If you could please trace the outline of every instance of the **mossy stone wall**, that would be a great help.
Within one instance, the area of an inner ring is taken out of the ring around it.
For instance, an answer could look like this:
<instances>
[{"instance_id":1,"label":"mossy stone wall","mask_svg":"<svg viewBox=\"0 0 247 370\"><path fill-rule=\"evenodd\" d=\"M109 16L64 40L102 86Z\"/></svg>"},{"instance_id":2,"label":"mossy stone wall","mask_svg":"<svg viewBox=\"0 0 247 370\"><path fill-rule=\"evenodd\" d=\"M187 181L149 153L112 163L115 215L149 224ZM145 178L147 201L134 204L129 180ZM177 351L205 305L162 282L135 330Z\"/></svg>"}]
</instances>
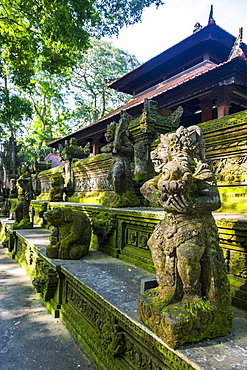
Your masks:
<instances>
[{"instance_id":1,"label":"mossy stone wall","mask_svg":"<svg viewBox=\"0 0 247 370\"><path fill-rule=\"evenodd\" d=\"M205 151L207 160L210 164L212 169L216 176L218 186L221 196L222 206L219 212L230 212L243 214L247 213L247 127L247 110L239 113L234 114L218 119L206 122L199 125L202 129L205 142Z\"/></svg>"},{"instance_id":2,"label":"mossy stone wall","mask_svg":"<svg viewBox=\"0 0 247 370\"><path fill-rule=\"evenodd\" d=\"M75 205L47 203L47 207L50 208L57 206L72 207L74 210L79 208L85 212L91 221L93 232L91 247L114 257L130 263L151 272L155 273L155 271L150 251L147 245L147 241L151 235L156 225L163 217L164 211L161 209L142 208L133 210L124 209L113 209L100 206ZM224 218L220 218L220 214L215 214L220 240L220 244L223 249L231 282L233 300L233 304L242 308L247 309L247 286L246 282L247 276L247 221L240 221L235 219L229 220ZM32 201L31 204L34 209L40 209L40 201Z\"/></svg>"},{"instance_id":3,"label":"mossy stone wall","mask_svg":"<svg viewBox=\"0 0 247 370\"><path fill-rule=\"evenodd\" d=\"M138 321L131 318L77 278L64 266L59 265L59 261L52 262L48 259L26 238L8 228L5 224L1 222L2 239L8 237L10 241L13 236L15 240L14 252L9 242L5 244L10 253L27 272L31 278L37 293L49 311L56 317L60 317L80 346L101 369L108 370L118 370L127 369L131 370L154 369L164 370L169 369L193 370L199 368L184 356L165 345Z\"/></svg>"}]
</instances>

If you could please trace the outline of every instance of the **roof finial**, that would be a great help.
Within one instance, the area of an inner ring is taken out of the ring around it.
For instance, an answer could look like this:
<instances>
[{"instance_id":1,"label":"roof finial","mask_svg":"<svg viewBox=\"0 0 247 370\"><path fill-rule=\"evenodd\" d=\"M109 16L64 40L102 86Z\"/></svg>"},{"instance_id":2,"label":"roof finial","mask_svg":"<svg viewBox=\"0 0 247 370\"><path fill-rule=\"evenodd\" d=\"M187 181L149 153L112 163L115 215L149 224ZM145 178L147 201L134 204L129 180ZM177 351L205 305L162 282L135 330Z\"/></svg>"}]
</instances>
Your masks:
<instances>
[{"instance_id":1,"label":"roof finial","mask_svg":"<svg viewBox=\"0 0 247 370\"><path fill-rule=\"evenodd\" d=\"M240 29L239 27L239 32L238 36L235 41L230 53L228 60L230 60L234 58L239 56L245 58L245 54L241 47L242 40L243 36L243 27L241 27Z\"/></svg>"},{"instance_id":2,"label":"roof finial","mask_svg":"<svg viewBox=\"0 0 247 370\"><path fill-rule=\"evenodd\" d=\"M215 21L213 17L213 5L211 5L210 13L209 16L208 25L213 24L215 24Z\"/></svg>"}]
</instances>

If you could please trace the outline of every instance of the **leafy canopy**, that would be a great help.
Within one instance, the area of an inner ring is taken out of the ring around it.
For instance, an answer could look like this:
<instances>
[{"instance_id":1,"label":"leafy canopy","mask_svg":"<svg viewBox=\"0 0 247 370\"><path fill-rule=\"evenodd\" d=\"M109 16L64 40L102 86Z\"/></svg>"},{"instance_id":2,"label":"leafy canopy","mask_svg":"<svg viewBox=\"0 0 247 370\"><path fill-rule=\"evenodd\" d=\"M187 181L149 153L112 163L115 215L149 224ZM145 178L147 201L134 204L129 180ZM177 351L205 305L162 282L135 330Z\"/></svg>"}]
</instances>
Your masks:
<instances>
[{"instance_id":1,"label":"leafy canopy","mask_svg":"<svg viewBox=\"0 0 247 370\"><path fill-rule=\"evenodd\" d=\"M117 48L110 42L105 41L92 38L90 41L90 47L87 52L81 54L73 74L72 83L74 90L76 104L76 109L74 113L74 119L78 118L78 124L80 128L94 122L102 117L111 110L115 109L130 99L128 95L116 91L107 87L107 82L114 80L136 68L139 64L135 56L121 49Z\"/></svg>"},{"instance_id":2,"label":"leafy canopy","mask_svg":"<svg viewBox=\"0 0 247 370\"><path fill-rule=\"evenodd\" d=\"M89 45L89 37L93 35L99 37L106 35L117 34L120 28L140 21L143 10L154 3L158 6L162 4L162 0L47 0L0 0L0 32L1 58L8 67L14 83L20 86L26 86L34 73L35 67L38 59L42 69L52 73L62 73L65 69L73 66L77 51L86 50Z\"/></svg>"}]
</instances>

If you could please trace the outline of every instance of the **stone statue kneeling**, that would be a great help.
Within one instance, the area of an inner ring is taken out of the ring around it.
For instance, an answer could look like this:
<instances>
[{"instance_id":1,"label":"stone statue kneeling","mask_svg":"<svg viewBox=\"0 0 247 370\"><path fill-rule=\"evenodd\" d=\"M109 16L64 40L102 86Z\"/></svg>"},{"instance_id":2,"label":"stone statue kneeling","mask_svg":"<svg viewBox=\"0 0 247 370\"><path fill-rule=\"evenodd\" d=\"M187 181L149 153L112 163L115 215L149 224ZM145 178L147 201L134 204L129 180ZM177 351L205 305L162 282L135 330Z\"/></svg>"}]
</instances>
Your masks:
<instances>
[{"instance_id":1,"label":"stone statue kneeling","mask_svg":"<svg viewBox=\"0 0 247 370\"><path fill-rule=\"evenodd\" d=\"M46 248L46 253L49 258L70 259L79 259L88 254L89 247L91 239L91 226L90 221L86 214L80 211L69 209L71 208L63 208L57 207L44 213L44 217L48 222L50 224L55 227L50 237L50 242Z\"/></svg>"}]
</instances>

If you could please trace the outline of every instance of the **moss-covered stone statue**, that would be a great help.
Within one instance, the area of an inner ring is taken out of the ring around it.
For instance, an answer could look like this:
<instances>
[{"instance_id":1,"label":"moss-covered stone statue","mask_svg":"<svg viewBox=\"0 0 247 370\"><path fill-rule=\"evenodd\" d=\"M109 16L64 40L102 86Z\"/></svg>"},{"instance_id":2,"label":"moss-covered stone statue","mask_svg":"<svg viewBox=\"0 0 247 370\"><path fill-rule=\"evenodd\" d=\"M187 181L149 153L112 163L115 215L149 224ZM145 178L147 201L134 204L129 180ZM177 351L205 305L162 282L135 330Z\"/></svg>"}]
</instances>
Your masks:
<instances>
[{"instance_id":1,"label":"moss-covered stone statue","mask_svg":"<svg viewBox=\"0 0 247 370\"><path fill-rule=\"evenodd\" d=\"M204 149L204 143L200 127L194 126L185 128L181 126L175 133L162 135L160 143L151 154L158 175L145 183L141 188L142 194L149 200L163 207L165 211L164 219L158 224L148 242L156 270L158 287L147 291L139 299L139 314L144 323L173 348L177 347L187 342L195 342L205 338L210 338L225 335L231 330L232 315L230 305L229 283L222 251L219 245L218 232L211 212L219 208L221 204L214 176L205 160Z\"/></svg>"},{"instance_id":2,"label":"moss-covered stone statue","mask_svg":"<svg viewBox=\"0 0 247 370\"><path fill-rule=\"evenodd\" d=\"M139 205L139 200L134 191L132 177L131 161L133 160L134 150L133 146L128 137L128 126L131 116L125 111L121 111L121 117L118 124L114 122L108 125L105 135L105 137L108 143L100 150L104 153L112 153L112 162L108 172L107 179L111 185L114 193L109 195L104 201L102 205L114 207L122 207L135 206Z\"/></svg>"},{"instance_id":3,"label":"moss-covered stone statue","mask_svg":"<svg viewBox=\"0 0 247 370\"><path fill-rule=\"evenodd\" d=\"M9 198L17 198L18 196L17 180L15 178L11 178L13 179L10 179L10 187Z\"/></svg>"},{"instance_id":4,"label":"moss-covered stone statue","mask_svg":"<svg viewBox=\"0 0 247 370\"><path fill-rule=\"evenodd\" d=\"M49 193L49 201L51 201L58 202L63 201L64 185L64 179L62 175L63 174L56 172L58 173L54 173L51 177L51 187Z\"/></svg>"},{"instance_id":5,"label":"moss-covered stone statue","mask_svg":"<svg viewBox=\"0 0 247 370\"><path fill-rule=\"evenodd\" d=\"M74 210L70 208L62 208L58 207L44 213L45 218L54 228L50 238L50 242L46 248L46 253L49 258L70 259L79 259L88 254L89 247L91 239L91 226L90 221L86 214L80 211Z\"/></svg>"},{"instance_id":6,"label":"moss-covered stone statue","mask_svg":"<svg viewBox=\"0 0 247 370\"><path fill-rule=\"evenodd\" d=\"M18 196L18 201L17 205L14 210L15 217L15 221L12 225L13 230L14 229L28 229L33 227L32 223L30 220L29 208L31 199L32 199L32 188L31 177L28 171L24 169L23 172L22 176L17 180Z\"/></svg>"}]
</instances>

